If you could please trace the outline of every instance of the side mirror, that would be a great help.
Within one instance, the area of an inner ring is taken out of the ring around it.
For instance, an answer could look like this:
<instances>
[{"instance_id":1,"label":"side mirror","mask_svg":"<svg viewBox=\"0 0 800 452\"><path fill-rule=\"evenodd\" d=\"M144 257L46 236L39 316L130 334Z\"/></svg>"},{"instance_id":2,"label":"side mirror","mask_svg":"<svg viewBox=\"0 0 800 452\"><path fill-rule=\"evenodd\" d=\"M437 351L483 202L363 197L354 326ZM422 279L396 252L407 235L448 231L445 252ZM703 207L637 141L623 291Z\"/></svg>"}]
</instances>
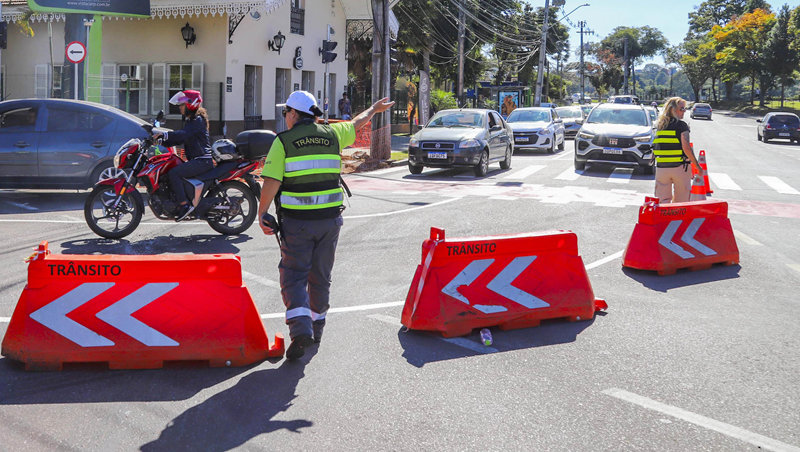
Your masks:
<instances>
[{"instance_id":1,"label":"side mirror","mask_svg":"<svg viewBox=\"0 0 800 452\"><path fill-rule=\"evenodd\" d=\"M157 115L156 120L156 121L161 122L163 121L165 115L163 110L160 110Z\"/></svg>"},{"instance_id":2,"label":"side mirror","mask_svg":"<svg viewBox=\"0 0 800 452\"><path fill-rule=\"evenodd\" d=\"M495 126L492 126L490 130L492 131L496 131L501 130L501 126L497 125L493 125Z\"/></svg>"},{"instance_id":3,"label":"side mirror","mask_svg":"<svg viewBox=\"0 0 800 452\"><path fill-rule=\"evenodd\" d=\"M559 118L558 118L553 122L558 123L563 123L563 119Z\"/></svg>"},{"instance_id":4,"label":"side mirror","mask_svg":"<svg viewBox=\"0 0 800 452\"><path fill-rule=\"evenodd\" d=\"M761 123L762 121L762 119L756 119L756 122Z\"/></svg>"}]
</instances>

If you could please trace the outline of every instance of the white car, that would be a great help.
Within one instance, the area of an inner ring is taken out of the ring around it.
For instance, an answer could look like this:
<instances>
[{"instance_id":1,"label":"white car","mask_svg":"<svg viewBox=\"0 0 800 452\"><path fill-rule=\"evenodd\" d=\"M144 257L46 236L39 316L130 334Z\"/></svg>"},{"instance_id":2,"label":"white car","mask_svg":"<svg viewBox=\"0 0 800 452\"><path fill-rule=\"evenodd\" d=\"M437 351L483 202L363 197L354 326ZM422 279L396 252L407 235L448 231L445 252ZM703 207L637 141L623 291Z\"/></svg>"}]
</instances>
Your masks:
<instances>
[{"instance_id":1,"label":"white car","mask_svg":"<svg viewBox=\"0 0 800 452\"><path fill-rule=\"evenodd\" d=\"M509 115L507 122L513 131L515 150L545 150L549 153L554 153L557 145L560 151L564 149L565 137L565 129L562 120L553 108L545 107L531 107L529 108L518 108Z\"/></svg>"}]
</instances>

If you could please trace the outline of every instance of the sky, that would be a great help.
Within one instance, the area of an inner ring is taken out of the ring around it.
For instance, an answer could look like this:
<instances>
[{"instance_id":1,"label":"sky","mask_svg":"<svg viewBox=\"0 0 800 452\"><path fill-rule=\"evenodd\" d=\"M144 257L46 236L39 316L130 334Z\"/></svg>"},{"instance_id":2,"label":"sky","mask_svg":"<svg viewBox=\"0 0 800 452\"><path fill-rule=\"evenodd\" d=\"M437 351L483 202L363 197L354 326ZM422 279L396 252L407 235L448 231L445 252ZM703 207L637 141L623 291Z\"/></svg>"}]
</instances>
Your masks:
<instances>
[{"instance_id":1,"label":"sky","mask_svg":"<svg viewBox=\"0 0 800 452\"><path fill-rule=\"evenodd\" d=\"M571 13L567 19L572 22L573 26L562 20L565 25L570 26L570 44L574 52L580 45L580 34L577 25L580 20L586 21L588 29L594 31L594 35L584 35L584 42L597 42L604 38L617 26L627 26L638 27L646 25L659 29L668 40L671 46L680 43L688 32L688 13L694 11L694 6L700 4L702 0L567 0L563 10L568 13L581 4L590 4ZM770 1L775 13L785 2L793 9L800 4L800 0L779 1ZM653 59L639 64L654 63L663 65L663 58L658 56ZM544 1L525 0L533 6L544 6ZM571 55L570 60L576 62L578 58Z\"/></svg>"}]
</instances>

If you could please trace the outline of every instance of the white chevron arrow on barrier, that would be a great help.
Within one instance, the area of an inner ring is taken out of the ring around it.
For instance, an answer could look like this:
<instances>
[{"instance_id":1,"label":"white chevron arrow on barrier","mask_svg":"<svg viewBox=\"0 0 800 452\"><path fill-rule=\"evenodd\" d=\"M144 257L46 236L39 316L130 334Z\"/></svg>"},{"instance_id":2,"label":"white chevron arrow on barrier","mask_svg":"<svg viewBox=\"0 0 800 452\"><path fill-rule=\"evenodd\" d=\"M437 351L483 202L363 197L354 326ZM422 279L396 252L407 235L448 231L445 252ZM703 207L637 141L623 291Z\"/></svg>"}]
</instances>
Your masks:
<instances>
[{"instance_id":1,"label":"white chevron arrow on barrier","mask_svg":"<svg viewBox=\"0 0 800 452\"><path fill-rule=\"evenodd\" d=\"M550 306L547 302L512 285L513 282L538 256L525 256L516 258L503 269L486 287L490 290L508 299L529 309L541 308ZM483 259L472 262L443 288L442 292L469 305L470 301L458 291L458 287L470 285L494 263L496 259ZM475 309L488 314L508 311L506 307L498 305L471 305Z\"/></svg>"},{"instance_id":2,"label":"white chevron arrow on barrier","mask_svg":"<svg viewBox=\"0 0 800 452\"><path fill-rule=\"evenodd\" d=\"M696 256L671 240L679 228L682 224L684 220L674 220L669 224L660 238L658 243L679 256L684 259L690 259ZM716 251L697 241L694 237L705 220L705 218L695 218L689 225L681 238L684 243L706 256L717 255Z\"/></svg>"},{"instance_id":3,"label":"white chevron arrow on barrier","mask_svg":"<svg viewBox=\"0 0 800 452\"><path fill-rule=\"evenodd\" d=\"M67 317L68 314L114 286L114 283L84 283L57 299L30 314L31 318L69 340L83 347L115 346L114 342ZM96 314L97 317L147 346L178 346L178 343L131 316L135 312L162 296L179 285L178 283L149 283Z\"/></svg>"}]
</instances>

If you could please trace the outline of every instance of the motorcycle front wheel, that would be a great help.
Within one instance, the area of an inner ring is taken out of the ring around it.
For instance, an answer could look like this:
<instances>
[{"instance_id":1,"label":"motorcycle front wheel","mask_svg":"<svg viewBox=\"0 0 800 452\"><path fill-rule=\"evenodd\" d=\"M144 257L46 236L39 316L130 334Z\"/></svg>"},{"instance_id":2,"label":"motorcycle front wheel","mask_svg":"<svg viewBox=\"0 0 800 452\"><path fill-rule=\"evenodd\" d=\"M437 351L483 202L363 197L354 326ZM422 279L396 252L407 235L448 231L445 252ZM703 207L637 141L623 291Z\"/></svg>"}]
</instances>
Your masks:
<instances>
[{"instance_id":1,"label":"motorcycle front wheel","mask_svg":"<svg viewBox=\"0 0 800 452\"><path fill-rule=\"evenodd\" d=\"M224 235L237 235L243 233L253 224L258 211L258 201L250 187L240 181L227 181L214 188L210 196L222 198L223 202L216 205L208 214L208 224L216 231Z\"/></svg>"},{"instance_id":2,"label":"motorcycle front wheel","mask_svg":"<svg viewBox=\"0 0 800 452\"><path fill-rule=\"evenodd\" d=\"M142 218L144 209L143 199L138 191L132 190L120 196L116 195L114 187L109 185L96 185L85 202L84 211L85 219L91 230L100 236L109 239L120 239L132 233L138 226Z\"/></svg>"}]
</instances>

